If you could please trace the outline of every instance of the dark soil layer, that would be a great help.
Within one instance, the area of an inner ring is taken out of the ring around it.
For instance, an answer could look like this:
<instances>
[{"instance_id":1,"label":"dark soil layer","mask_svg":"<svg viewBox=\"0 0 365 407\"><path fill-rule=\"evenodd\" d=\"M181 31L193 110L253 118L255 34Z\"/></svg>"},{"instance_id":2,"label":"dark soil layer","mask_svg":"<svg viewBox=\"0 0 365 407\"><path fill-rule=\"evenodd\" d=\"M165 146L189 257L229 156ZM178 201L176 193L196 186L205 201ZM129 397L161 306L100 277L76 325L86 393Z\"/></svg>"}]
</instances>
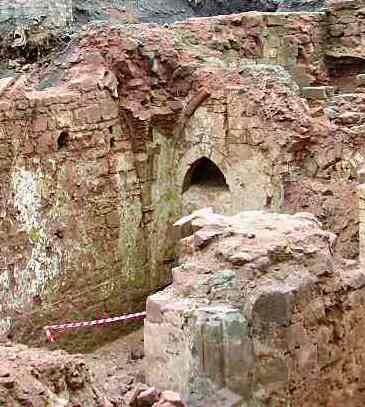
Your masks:
<instances>
[{"instance_id":1,"label":"dark soil layer","mask_svg":"<svg viewBox=\"0 0 365 407\"><path fill-rule=\"evenodd\" d=\"M279 6L277 10L278 11L306 11L308 12L313 11L317 11L326 6L326 0L290 0L288 1L282 1Z\"/></svg>"},{"instance_id":2,"label":"dark soil layer","mask_svg":"<svg viewBox=\"0 0 365 407\"><path fill-rule=\"evenodd\" d=\"M85 23L89 21L117 17L118 12L128 12L132 14L141 22L168 23L184 20L191 17L198 16L200 17L244 12L251 11L261 11L265 12L278 10L283 11L314 11L325 6L325 0L214 0L111 0L75 0L74 5L74 13L76 21Z\"/></svg>"}]
</instances>

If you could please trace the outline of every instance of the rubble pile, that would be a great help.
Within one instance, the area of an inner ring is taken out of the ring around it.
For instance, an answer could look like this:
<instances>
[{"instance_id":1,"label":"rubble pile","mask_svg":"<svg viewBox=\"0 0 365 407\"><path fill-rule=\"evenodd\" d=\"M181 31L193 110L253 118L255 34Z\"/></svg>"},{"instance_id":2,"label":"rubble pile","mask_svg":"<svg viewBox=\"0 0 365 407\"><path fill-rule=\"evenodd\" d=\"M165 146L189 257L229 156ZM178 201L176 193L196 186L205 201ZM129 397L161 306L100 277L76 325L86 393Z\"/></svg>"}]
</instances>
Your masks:
<instances>
[{"instance_id":1,"label":"rubble pile","mask_svg":"<svg viewBox=\"0 0 365 407\"><path fill-rule=\"evenodd\" d=\"M88 368L83 357L79 355L70 355L63 351L50 352L46 350L32 349L20 344L0 344L0 405L4 407L19 407L23 406L36 407L68 407L72 406L105 407L110 406L105 396L99 393L94 384Z\"/></svg>"}]
</instances>

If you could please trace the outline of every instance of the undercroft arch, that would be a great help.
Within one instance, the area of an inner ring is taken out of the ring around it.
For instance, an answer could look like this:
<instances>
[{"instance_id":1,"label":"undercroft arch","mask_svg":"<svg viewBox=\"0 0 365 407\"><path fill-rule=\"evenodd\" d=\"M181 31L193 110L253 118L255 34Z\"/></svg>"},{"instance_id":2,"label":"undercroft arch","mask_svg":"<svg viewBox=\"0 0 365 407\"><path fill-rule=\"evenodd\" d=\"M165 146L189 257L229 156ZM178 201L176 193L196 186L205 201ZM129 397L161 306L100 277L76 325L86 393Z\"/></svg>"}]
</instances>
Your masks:
<instances>
[{"instance_id":1,"label":"undercroft arch","mask_svg":"<svg viewBox=\"0 0 365 407\"><path fill-rule=\"evenodd\" d=\"M183 215L191 213L192 211L206 207L211 207L219 213L227 214L231 214L232 203L231 192L227 183L225 175L217 165L207 157L201 157L191 164L185 175L182 188Z\"/></svg>"}]
</instances>

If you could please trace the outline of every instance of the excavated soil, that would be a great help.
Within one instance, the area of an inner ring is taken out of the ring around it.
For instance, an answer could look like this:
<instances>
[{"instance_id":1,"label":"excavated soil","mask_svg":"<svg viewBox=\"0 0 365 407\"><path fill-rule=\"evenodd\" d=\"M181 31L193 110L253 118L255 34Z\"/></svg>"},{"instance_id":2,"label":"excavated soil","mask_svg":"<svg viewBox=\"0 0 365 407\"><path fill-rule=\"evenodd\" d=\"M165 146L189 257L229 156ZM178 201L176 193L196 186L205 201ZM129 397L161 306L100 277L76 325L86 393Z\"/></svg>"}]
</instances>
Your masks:
<instances>
[{"instance_id":1,"label":"excavated soil","mask_svg":"<svg viewBox=\"0 0 365 407\"><path fill-rule=\"evenodd\" d=\"M84 356L95 378L96 386L101 392L107 396L114 406L123 406L130 399L134 389L139 383L144 383L145 379L144 374L144 357L143 334L143 328L103 346L94 352Z\"/></svg>"},{"instance_id":2,"label":"excavated soil","mask_svg":"<svg viewBox=\"0 0 365 407\"><path fill-rule=\"evenodd\" d=\"M14 344L9 342L0 344L0 407L18 407L22 406L35 407L67 407L123 407L128 405L137 387L144 382L143 349L143 330L141 329L102 347L93 353L81 355L75 354L69 354L62 350L55 350L51 352L45 349L29 348L27 346Z\"/></svg>"}]
</instances>

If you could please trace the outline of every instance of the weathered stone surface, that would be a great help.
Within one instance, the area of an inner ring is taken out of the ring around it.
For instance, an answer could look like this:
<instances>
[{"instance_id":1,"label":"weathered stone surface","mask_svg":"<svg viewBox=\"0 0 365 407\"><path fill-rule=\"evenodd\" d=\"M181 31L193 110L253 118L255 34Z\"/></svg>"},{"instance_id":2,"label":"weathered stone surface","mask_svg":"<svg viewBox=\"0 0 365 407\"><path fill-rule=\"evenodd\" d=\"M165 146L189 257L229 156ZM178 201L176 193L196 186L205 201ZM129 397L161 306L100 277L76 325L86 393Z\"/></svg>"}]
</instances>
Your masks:
<instances>
[{"instance_id":1,"label":"weathered stone surface","mask_svg":"<svg viewBox=\"0 0 365 407\"><path fill-rule=\"evenodd\" d=\"M363 11L365 4L363 0L356 1L340 0L328 0L329 14L329 40L326 54L337 58L342 57L348 57L363 58L365 55L365 50L362 39L364 32L365 15L364 15Z\"/></svg>"},{"instance_id":2,"label":"weathered stone surface","mask_svg":"<svg viewBox=\"0 0 365 407\"><path fill-rule=\"evenodd\" d=\"M274 406L289 403L294 406L311 406L329 402L333 405L346 401L350 404L365 400L361 393L362 383L352 381L361 367L353 361L353 355L363 352L365 345L361 335L354 335L365 324L361 308L346 307L347 302L364 295L365 275L361 269L347 269L345 263L332 255L336 236L321 229L319 221L311 213L299 213L294 216L257 211L248 211L232 217L217 216L206 210L185 218L187 222L201 217L202 229L181 241L179 266L175 268L173 285L164 291L150 297L148 301L161 306L158 320L147 310L145 334L146 377L149 384L173 389L185 395L193 406L207 405L210 395L218 400L217 389L226 388L238 397L238 404ZM195 235L215 229L216 235L202 246L195 244ZM337 390L331 391L336 382ZM212 406L221 404L213 401Z\"/></svg>"}]
</instances>

